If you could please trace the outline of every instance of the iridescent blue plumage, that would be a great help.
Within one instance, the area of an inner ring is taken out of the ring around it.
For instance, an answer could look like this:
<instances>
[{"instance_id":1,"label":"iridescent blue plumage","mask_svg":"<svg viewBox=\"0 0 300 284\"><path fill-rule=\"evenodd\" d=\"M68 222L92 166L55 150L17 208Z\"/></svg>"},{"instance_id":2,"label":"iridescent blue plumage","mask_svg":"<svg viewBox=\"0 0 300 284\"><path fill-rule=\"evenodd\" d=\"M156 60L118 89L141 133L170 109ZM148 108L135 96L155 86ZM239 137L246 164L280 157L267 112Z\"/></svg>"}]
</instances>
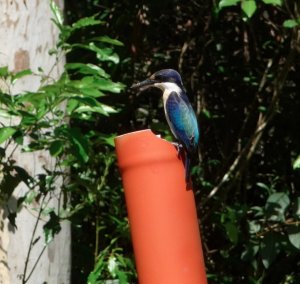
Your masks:
<instances>
[{"instance_id":1,"label":"iridescent blue plumage","mask_svg":"<svg viewBox=\"0 0 300 284\"><path fill-rule=\"evenodd\" d=\"M172 133L183 147L185 151L185 158L186 182L189 182L190 178L190 159L192 154L196 152L199 140L199 130L196 116L185 92L181 78L178 72L172 69L164 69L153 74L150 78L135 85L132 87L143 90L149 87L156 87L162 90L165 114Z\"/></svg>"},{"instance_id":2,"label":"iridescent blue plumage","mask_svg":"<svg viewBox=\"0 0 300 284\"><path fill-rule=\"evenodd\" d=\"M190 153L194 152L197 148L198 143L199 139L199 134L197 120L194 112L184 93L179 94L176 92L171 92L166 99L165 108L166 115L171 129L174 135L182 144L186 150Z\"/></svg>"}]
</instances>

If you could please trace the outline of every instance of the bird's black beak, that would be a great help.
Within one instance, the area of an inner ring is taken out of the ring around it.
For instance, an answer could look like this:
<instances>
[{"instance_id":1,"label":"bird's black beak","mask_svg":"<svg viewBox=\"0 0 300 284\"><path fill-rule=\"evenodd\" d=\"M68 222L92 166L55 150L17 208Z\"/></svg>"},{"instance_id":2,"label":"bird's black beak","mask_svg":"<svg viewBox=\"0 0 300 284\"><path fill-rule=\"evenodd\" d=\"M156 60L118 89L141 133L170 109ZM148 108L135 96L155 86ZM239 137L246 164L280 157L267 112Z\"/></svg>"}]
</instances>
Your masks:
<instances>
[{"instance_id":1,"label":"bird's black beak","mask_svg":"<svg viewBox=\"0 0 300 284\"><path fill-rule=\"evenodd\" d=\"M156 83L156 80L151 79L147 79L145 80L132 85L131 88L132 89L141 90L141 91L146 89L150 87L155 83Z\"/></svg>"}]
</instances>

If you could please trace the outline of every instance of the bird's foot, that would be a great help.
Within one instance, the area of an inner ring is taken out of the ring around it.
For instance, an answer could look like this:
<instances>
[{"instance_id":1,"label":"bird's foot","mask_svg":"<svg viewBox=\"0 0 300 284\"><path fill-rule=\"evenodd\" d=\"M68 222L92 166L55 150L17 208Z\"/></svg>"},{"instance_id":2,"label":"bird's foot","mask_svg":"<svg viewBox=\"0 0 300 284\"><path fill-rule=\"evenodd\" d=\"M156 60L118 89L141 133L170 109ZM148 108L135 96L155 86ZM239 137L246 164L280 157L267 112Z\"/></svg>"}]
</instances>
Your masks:
<instances>
[{"instance_id":1,"label":"bird's foot","mask_svg":"<svg viewBox=\"0 0 300 284\"><path fill-rule=\"evenodd\" d=\"M183 150L183 145L179 143L175 142L172 142L172 143L175 147L177 150L178 158L180 156Z\"/></svg>"}]
</instances>

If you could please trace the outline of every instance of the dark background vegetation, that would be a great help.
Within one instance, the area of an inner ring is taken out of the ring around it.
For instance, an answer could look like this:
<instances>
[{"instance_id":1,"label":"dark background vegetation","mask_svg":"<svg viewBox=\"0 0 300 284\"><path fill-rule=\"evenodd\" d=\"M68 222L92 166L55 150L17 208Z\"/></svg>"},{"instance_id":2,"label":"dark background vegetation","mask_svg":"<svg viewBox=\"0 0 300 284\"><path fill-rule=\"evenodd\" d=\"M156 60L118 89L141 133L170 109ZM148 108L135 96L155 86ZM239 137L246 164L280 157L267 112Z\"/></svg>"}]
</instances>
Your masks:
<instances>
[{"instance_id":1,"label":"dark background vegetation","mask_svg":"<svg viewBox=\"0 0 300 284\"><path fill-rule=\"evenodd\" d=\"M97 35L106 34L123 42L124 46L117 49L121 63L110 68L113 79L129 86L135 81L143 79L159 69L173 68L179 71L199 119L201 134L200 148L202 160L193 169L193 178L195 186L197 207L200 220L209 283L300 283L300 241L299 219L300 215L299 170L293 164L300 152L300 128L299 49L299 28L285 28L283 24L285 20L299 17L299 7L294 1L284 1L283 6L269 5L257 0L257 9L249 20L239 5L218 9L218 1L161 1L66 1L66 17L69 22L97 13L106 21L105 25L87 32ZM109 192L105 197L112 201L102 208L93 207L85 212L84 230L74 230L74 251L73 283L83 283L87 274L93 267L92 257L94 233L87 235L86 231L95 232L95 218L108 221L100 234L100 250L107 247L115 235L118 239L112 246L120 249L123 256L132 259L133 255L125 219L126 213L117 168L114 164L110 169L108 181ZM160 95L136 95L127 88L120 94L105 98L110 104L121 108L119 113L97 123L96 127L102 132L120 134L140 129L149 128L156 132L170 136L164 118ZM135 282L135 273L127 274L130 284ZM78 35L84 42L87 30ZM132 266L124 265L125 270Z\"/></svg>"}]
</instances>

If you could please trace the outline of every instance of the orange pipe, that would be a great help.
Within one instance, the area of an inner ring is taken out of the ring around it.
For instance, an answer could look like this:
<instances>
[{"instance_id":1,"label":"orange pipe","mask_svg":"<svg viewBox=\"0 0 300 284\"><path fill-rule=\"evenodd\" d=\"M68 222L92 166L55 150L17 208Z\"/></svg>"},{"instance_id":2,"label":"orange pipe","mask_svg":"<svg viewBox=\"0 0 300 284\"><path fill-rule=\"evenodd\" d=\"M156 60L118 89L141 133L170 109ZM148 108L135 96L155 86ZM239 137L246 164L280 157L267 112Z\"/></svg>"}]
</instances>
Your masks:
<instances>
[{"instance_id":1,"label":"orange pipe","mask_svg":"<svg viewBox=\"0 0 300 284\"><path fill-rule=\"evenodd\" d=\"M179 158L176 148L170 143L157 137L149 129L118 136L115 141L118 162L123 182L133 245L138 276L139 284L203 284L207 283L198 222L193 191L186 188L183 162Z\"/></svg>"}]
</instances>

